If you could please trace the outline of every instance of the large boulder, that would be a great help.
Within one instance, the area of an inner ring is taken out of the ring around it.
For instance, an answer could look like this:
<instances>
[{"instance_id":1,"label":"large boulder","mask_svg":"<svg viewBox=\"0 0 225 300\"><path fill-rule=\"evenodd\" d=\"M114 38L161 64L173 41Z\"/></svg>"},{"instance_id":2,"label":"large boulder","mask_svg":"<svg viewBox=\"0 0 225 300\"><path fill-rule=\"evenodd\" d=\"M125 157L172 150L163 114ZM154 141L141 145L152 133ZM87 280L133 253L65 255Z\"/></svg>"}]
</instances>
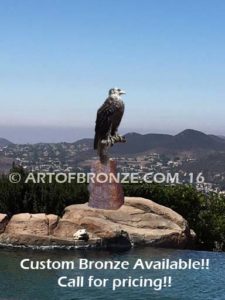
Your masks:
<instances>
[{"instance_id":1,"label":"large boulder","mask_svg":"<svg viewBox=\"0 0 225 300\"><path fill-rule=\"evenodd\" d=\"M0 212L0 234L4 232L7 224L8 224L9 219L7 215L5 214L1 214Z\"/></svg>"},{"instance_id":2,"label":"large boulder","mask_svg":"<svg viewBox=\"0 0 225 300\"><path fill-rule=\"evenodd\" d=\"M21 213L19 214L13 215L8 224L5 230L5 233L16 234L16 235L25 234L29 234L41 236L44 236L49 234L48 223L48 219L46 215L42 213L38 214Z\"/></svg>"},{"instance_id":3,"label":"large boulder","mask_svg":"<svg viewBox=\"0 0 225 300\"><path fill-rule=\"evenodd\" d=\"M128 248L132 246L147 245L166 247L184 248L192 243L194 234L190 230L186 221L183 217L172 210L147 199L134 197L126 197L124 205L117 210L106 210L89 207L88 203L82 204L72 205L65 208L65 212L62 219L55 215L37 214L19 214L12 217L5 229L3 234L0 234L0 242L7 244L31 246L39 245L50 246L54 245L58 246L87 247L101 247L105 248L120 247ZM88 241L79 241L74 240L74 235L77 231L83 229L86 231L89 237Z\"/></svg>"},{"instance_id":4,"label":"large boulder","mask_svg":"<svg viewBox=\"0 0 225 300\"><path fill-rule=\"evenodd\" d=\"M59 218L59 216L51 214L47 215L43 213L38 214L20 213L21 214L16 214L12 216L5 229L3 234L0 235L0 242L3 244L30 246L38 245L39 246L46 246L51 245L51 240L50 236L57 225Z\"/></svg>"},{"instance_id":5,"label":"large boulder","mask_svg":"<svg viewBox=\"0 0 225 300\"><path fill-rule=\"evenodd\" d=\"M90 237L95 238L113 238L121 233L127 233L130 240L133 245L150 245L166 247L174 247L183 248L193 239L187 222L182 216L170 209L147 199L134 197L126 197L124 205L117 210L109 210L95 209L88 206L88 204L73 205L66 207L64 215L59 221L58 225L54 231L54 235L61 238L65 236L69 238L72 233L84 227L88 232Z\"/></svg>"},{"instance_id":6,"label":"large boulder","mask_svg":"<svg viewBox=\"0 0 225 300\"><path fill-rule=\"evenodd\" d=\"M48 223L48 227L49 235L51 235L52 234L54 230L57 226L59 220L59 216L53 214L49 214L47 215Z\"/></svg>"}]
</instances>

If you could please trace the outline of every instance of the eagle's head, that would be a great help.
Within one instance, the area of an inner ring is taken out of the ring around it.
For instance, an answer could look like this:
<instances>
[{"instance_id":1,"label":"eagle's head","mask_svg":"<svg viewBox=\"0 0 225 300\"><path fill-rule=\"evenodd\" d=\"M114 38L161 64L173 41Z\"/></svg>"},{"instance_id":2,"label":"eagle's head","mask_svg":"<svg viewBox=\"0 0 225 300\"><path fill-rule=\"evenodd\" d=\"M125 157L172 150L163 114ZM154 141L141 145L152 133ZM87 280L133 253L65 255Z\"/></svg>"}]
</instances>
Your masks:
<instances>
[{"instance_id":1,"label":"eagle's head","mask_svg":"<svg viewBox=\"0 0 225 300\"><path fill-rule=\"evenodd\" d=\"M124 92L126 91L124 91L119 88L113 88L109 90L109 97L112 97L116 99L120 99L120 96L127 93Z\"/></svg>"}]
</instances>

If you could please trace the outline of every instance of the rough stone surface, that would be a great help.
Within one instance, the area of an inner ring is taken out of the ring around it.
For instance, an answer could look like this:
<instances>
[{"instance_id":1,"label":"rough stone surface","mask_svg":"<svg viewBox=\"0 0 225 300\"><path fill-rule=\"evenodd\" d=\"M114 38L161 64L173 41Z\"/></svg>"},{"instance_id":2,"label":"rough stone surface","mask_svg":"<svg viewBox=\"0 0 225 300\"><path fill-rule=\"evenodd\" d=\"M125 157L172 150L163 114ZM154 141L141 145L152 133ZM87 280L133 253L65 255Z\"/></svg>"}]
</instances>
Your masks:
<instances>
[{"instance_id":1,"label":"rough stone surface","mask_svg":"<svg viewBox=\"0 0 225 300\"><path fill-rule=\"evenodd\" d=\"M5 233L16 234L14 235L27 234L42 236L50 234L49 233L49 223L46 214L41 213L37 214L22 213L20 214L13 215L8 224L5 230Z\"/></svg>"},{"instance_id":2,"label":"rough stone surface","mask_svg":"<svg viewBox=\"0 0 225 300\"><path fill-rule=\"evenodd\" d=\"M116 179L116 163L114 160L110 159L106 165L103 164L99 161L95 161L92 165L91 172L95 175L93 183L92 180L89 184L89 189L90 195L89 202L89 206L94 208L103 209L115 210L121 207L124 203L124 196L123 189L121 183L116 182L115 177Z\"/></svg>"},{"instance_id":3,"label":"rough stone surface","mask_svg":"<svg viewBox=\"0 0 225 300\"><path fill-rule=\"evenodd\" d=\"M0 243L8 245L21 246L49 246L70 247L119 248L128 248L132 246L148 245L164 247L183 248L190 246L196 236L193 231L189 229L187 222L184 218L169 208L159 205L152 201L142 198L130 197L126 197L124 205L117 210L106 210L93 208L86 204L73 205L66 207L65 212L62 219L55 215L35 214L30 214L26 213L14 215L5 228L4 233L0 234ZM82 229L85 229L89 236L89 241L75 241L73 234ZM0 220L3 215L0 214Z\"/></svg>"},{"instance_id":4,"label":"rough stone surface","mask_svg":"<svg viewBox=\"0 0 225 300\"><path fill-rule=\"evenodd\" d=\"M1 214L0 212L0 234L4 232L7 224L9 220L8 216L5 214Z\"/></svg>"},{"instance_id":5,"label":"rough stone surface","mask_svg":"<svg viewBox=\"0 0 225 300\"><path fill-rule=\"evenodd\" d=\"M59 216L53 214L49 214L47 215L48 223L49 235L51 235L52 234L54 229L55 229L57 225L59 220Z\"/></svg>"}]
</instances>

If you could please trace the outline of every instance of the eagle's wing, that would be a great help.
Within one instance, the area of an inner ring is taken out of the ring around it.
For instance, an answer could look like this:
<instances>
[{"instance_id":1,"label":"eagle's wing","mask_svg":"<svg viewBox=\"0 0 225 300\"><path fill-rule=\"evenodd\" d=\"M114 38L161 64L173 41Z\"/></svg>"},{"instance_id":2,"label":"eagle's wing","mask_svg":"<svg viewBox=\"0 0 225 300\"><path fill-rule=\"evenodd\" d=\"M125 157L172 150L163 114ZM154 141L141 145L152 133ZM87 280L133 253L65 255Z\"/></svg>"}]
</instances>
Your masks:
<instances>
[{"instance_id":1,"label":"eagle's wing","mask_svg":"<svg viewBox=\"0 0 225 300\"><path fill-rule=\"evenodd\" d=\"M96 124L95 129L94 148L95 149L97 149L98 145L98 143L100 140L107 139L109 133L111 129L112 121L112 117L117 110L118 108L115 104L112 98L108 98L99 109L97 113Z\"/></svg>"}]
</instances>

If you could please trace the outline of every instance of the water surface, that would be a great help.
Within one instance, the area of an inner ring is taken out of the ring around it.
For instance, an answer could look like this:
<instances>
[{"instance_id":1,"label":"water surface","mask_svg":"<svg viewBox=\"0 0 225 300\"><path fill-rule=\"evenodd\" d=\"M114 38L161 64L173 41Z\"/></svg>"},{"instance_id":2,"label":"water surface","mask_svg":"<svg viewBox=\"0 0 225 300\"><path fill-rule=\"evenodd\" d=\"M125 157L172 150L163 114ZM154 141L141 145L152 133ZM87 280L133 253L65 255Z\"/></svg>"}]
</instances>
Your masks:
<instances>
[{"instance_id":1,"label":"water surface","mask_svg":"<svg viewBox=\"0 0 225 300\"><path fill-rule=\"evenodd\" d=\"M39 250L5 249L0 249L0 299L15 300L53 300L57 299L64 300L118 300L122 299L126 300L159 299L165 300L182 299L187 300L191 299L206 300L225 300L225 253L204 252L185 250L173 250L163 249L145 248L143 249L133 249L127 252L119 253L113 253L104 251L76 250L71 251L61 250L53 250L43 251ZM180 258L186 260L190 258L195 259L210 259L209 270L112 270L91 270L81 271L77 269L73 270L21 270L20 263L23 258L28 258L35 261L51 259L53 261L72 261L78 262L80 258L84 258L97 261L112 260L129 261L131 265L139 258L146 260L154 260L168 258L176 260ZM148 287L144 288L120 288L113 292L111 287L101 288L62 288L58 286L57 281L60 276L67 276L70 278L74 278L79 275L84 275L85 278L91 275L101 278L125 278L129 276L135 277L156 278L168 275L172 276L172 286L158 291Z\"/></svg>"}]
</instances>

